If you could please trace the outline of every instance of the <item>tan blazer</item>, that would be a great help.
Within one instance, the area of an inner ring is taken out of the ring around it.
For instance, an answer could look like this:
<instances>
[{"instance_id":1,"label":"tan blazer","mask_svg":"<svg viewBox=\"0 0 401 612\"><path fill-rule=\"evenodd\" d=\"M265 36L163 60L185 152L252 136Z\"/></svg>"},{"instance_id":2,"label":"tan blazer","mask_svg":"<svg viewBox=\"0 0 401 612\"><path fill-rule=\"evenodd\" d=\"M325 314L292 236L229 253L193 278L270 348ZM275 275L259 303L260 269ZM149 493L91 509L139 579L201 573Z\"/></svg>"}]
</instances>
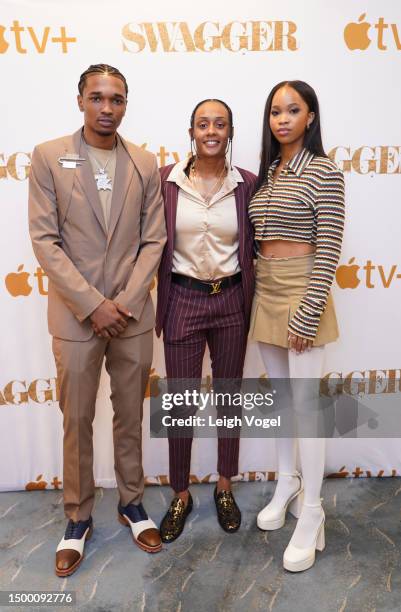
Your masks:
<instances>
[{"instance_id":1,"label":"tan blazer","mask_svg":"<svg viewBox=\"0 0 401 612\"><path fill-rule=\"evenodd\" d=\"M81 129L71 135L38 145L33 151L29 182L29 224L34 253L49 278L48 321L50 335L67 340L86 341L94 334L88 317L106 297L117 301L129 309L133 316L122 336L134 336L154 327L154 310L149 290L158 267L166 237L164 214L159 174L155 156L117 136L116 167L112 198L109 228L107 233L102 208ZM68 153L78 154L86 160L74 169L63 168L58 159Z\"/></svg>"}]
</instances>

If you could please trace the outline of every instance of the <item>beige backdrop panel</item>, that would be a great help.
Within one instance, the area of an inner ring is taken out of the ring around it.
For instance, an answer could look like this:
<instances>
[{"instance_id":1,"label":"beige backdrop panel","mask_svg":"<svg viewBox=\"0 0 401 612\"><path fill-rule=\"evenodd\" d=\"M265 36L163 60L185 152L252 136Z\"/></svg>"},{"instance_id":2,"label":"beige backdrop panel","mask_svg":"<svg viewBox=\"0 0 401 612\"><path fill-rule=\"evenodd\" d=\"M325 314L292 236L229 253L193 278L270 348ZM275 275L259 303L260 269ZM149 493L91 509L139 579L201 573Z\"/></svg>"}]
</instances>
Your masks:
<instances>
[{"instance_id":1,"label":"beige backdrop panel","mask_svg":"<svg viewBox=\"0 0 401 612\"><path fill-rule=\"evenodd\" d=\"M1 319L0 420L0 490L30 487L59 487L62 477L61 452L62 430L56 395L55 370L46 323L46 280L33 255L27 230L27 179L30 153L36 143L72 132L83 122L76 105L78 75L91 63L105 62L118 66L128 79L130 90L128 110L121 132L129 139L157 154L161 165L186 156L189 146L187 131L190 113L197 102L207 97L222 97L233 108L235 128L234 161L240 166L257 171L263 108L268 92L277 81L299 77L315 86L321 103L325 146L346 174L347 220L341 266L334 288L342 339L327 348L325 371L338 381L361 373L400 376L399 350L401 335L399 320L401 272L397 237L400 225L399 190L401 166L400 91L398 80L401 52L401 5L397 0L336 2L286 0L219 3L207 0L199 4L174 0L114 1L112 10L106 1L2 0L0 32L0 60L2 72L0 174L2 225L0 268ZM327 472L360 475L390 475L401 471L401 445L397 439L330 440L327 449ZM103 374L99 392L95 430L95 473L97 485L114 486L108 377ZM240 468L245 478L260 478L275 470L274 440L244 440L241 445ZM146 402L144 425L144 466L150 482L168 473L167 441L149 440ZM199 479L216 472L215 440L204 440L194 445L192 472ZM264 374L255 345L249 345L245 375ZM162 344L157 340L152 376L165 376ZM204 375L210 374L209 359L205 358Z\"/></svg>"}]
</instances>

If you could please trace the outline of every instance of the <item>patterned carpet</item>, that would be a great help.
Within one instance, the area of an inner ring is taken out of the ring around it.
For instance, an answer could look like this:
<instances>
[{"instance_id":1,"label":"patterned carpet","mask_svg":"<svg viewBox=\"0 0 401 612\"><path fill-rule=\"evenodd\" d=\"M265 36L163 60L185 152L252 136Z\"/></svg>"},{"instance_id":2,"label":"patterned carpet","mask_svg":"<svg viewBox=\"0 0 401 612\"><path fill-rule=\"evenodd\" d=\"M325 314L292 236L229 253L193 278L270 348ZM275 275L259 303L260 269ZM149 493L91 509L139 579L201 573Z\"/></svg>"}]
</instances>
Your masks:
<instances>
[{"instance_id":1,"label":"patterned carpet","mask_svg":"<svg viewBox=\"0 0 401 612\"><path fill-rule=\"evenodd\" d=\"M86 546L86 558L76 573L67 579L56 578L53 571L54 551L65 527L61 491L45 491L0 493L0 590L76 591L77 603L73 608L15 607L1 610L77 610L85 612L214 612L258 610L285 612L352 612L397 611L401 610L400 532L401 478L356 479L326 479L323 490L326 519L326 550L318 554L315 566L307 572L293 575L282 569L282 555L295 526L295 520L290 514L283 529L265 534L256 527L256 513L271 498L274 482L235 484L235 495L243 514L242 528L234 535L225 534L217 524L213 499L213 485L193 485L191 489L194 500L194 508L183 534L175 543L165 546L161 553L149 556L133 544L129 531L118 523L116 515L117 494L115 490L97 489L93 536ZM168 487L146 487L144 504L154 521L159 522L165 511L171 495Z\"/></svg>"}]
</instances>

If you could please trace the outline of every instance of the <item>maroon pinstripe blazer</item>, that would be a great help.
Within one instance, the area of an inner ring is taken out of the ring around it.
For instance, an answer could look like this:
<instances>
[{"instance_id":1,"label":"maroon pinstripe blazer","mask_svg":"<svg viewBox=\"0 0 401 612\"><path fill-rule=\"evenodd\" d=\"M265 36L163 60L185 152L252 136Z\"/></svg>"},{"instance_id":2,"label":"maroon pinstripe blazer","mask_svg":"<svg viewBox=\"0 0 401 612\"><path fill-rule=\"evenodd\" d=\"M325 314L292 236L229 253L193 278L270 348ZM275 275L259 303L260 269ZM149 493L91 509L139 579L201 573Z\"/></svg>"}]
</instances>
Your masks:
<instances>
[{"instance_id":1,"label":"maroon pinstripe blazer","mask_svg":"<svg viewBox=\"0 0 401 612\"><path fill-rule=\"evenodd\" d=\"M249 220L248 213L248 203L254 191L257 177L249 171L237 168L245 182L240 182L234 191L237 211L239 234L239 262L242 273L242 284L243 288L245 313L247 325L249 324L250 314L254 290L254 273L253 256L254 250L253 227ZM171 283L171 279L178 194L179 189L176 183L167 181L174 164L160 168L167 232L167 242L164 249L158 273L157 310L156 315L156 335L160 336L164 323Z\"/></svg>"}]
</instances>

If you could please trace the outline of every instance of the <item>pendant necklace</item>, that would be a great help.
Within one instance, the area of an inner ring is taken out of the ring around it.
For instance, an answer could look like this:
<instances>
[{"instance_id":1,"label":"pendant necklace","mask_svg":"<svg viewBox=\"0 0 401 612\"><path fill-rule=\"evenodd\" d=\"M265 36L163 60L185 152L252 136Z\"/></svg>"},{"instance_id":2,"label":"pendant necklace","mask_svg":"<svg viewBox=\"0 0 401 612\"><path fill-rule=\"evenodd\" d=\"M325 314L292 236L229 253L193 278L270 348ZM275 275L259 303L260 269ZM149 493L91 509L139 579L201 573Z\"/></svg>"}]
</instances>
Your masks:
<instances>
[{"instance_id":1,"label":"pendant necklace","mask_svg":"<svg viewBox=\"0 0 401 612\"><path fill-rule=\"evenodd\" d=\"M212 198L219 190L223 184L226 172L226 167L225 164L216 181L212 186L212 188L205 193L202 193L199 183L198 175L195 166L195 162L191 166L190 172L196 191L201 194L205 201L209 203Z\"/></svg>"},{"instance_id":2,"label":"pendant necklace","mask_svg":"<svg viewBox=\"0 0 401 612\"><path fill-rule=\"evenodd\" d=\"M95 174L94 177L96 181L98 191L103 190L112 190L112 178L107 175L106 169L109 162L114 152L114 147L105 165L102 168L94 155L92 154L93 158L96 163L98 167L98 173Z\"/></svg>"}]
</instances>

